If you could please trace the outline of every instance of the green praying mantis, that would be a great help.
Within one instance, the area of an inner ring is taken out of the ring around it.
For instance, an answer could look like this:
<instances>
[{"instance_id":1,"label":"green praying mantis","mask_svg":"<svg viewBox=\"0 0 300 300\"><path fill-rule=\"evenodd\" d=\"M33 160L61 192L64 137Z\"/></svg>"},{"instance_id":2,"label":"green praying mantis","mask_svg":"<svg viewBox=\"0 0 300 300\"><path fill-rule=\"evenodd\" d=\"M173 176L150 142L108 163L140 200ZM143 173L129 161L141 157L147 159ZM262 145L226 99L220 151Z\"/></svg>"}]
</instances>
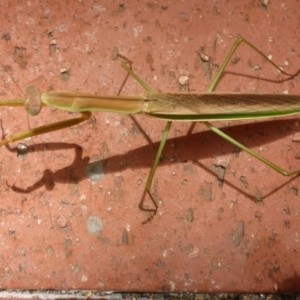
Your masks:
<instances>
[{"instance_id":1,"label":"green praying mantis","mask_svg":"<svg viewBox=\"0 0 300 300\"><path fill-rule=\"evenodd\" d=\"M230 93L217 93L213 92L221 78L225 69L237 48L243 43L249 46L271 64L282 74L292 78L298 75L300 71L294 74L290 74L284 71L251 43L239 35L214 79L207 92L201 93L159 93L152 90L132 69L132 63L128 60L123 61L121 65L146 91L145 95L127 96L106 96L94 95L76 92L52 91L41 94L37 88L33 86L27 87L25 100L1 100L0 106L24 106L29 114L37 115L43 106L47 106L81 114L81 116L20 132L4 139L0 142L0 146L30 137L70 127L80 123L90 118L93 111L100 111L125 114L143 114L158 119L167 121L157 153L146 183L145 191L153 202L154 208L144 210L151 211L151 216L144 223L148 223L154 216L158 209L158 205L151 191L152 182L173 121L181 121L200 122L225 140L259 160L284 176L290 176L300 173L300 169L295 171L287 171L249 149L220 130L210 123L210 121L255 119L280 117L300 113L300 95L272 94ZM121 58L126 59L121 54Z\"/></svg>"}]
</instances>

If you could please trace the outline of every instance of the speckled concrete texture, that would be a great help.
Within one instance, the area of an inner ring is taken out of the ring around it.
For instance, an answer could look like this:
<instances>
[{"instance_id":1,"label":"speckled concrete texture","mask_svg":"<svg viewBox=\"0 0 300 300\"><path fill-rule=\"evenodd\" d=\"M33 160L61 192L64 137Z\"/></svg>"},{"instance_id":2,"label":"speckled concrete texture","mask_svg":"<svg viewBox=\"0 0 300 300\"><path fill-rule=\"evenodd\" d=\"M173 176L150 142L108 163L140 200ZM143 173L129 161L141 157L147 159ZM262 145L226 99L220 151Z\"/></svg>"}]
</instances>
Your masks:
<instances>
[{"instance_id":1,"label":"speckled concrete texture","mask_svg":"<svg viewBox=\"0 0 300 300\"><path fill-rule=\"evenodd\" d=\"M0 289L89 289L122 291L285 292L300 292L299 277L300 269L299 238L300 230L299 177L286 178L235 148L200 124L192 128L189 122L174 124L154 179L153 190L160 206L157 215L148 225L141 224L150 214L139 209L142 200L149 207L151 202L144 194L145 184L166 122L140 115L133 117L96 111L90 120L75 127L34 137L0 150ZM0 3L1 23L0 58L3 64L0 71L0 99L24 98L22 91L30 84L36 84L41 91L66 90L100 94L117 95L126 75L116 54L121 53L133 61L133 69L156 91L178 92L183 89L193 92L206 90L239 34L248 39L289 73L300 70L299 1L285 1L86 1L8 1ZM258 153L289 170L300 168L297 135L300 129L298 118L294 117L255 122L218 122L214 124ZM299 77L279 84L281 75L250 48L243 44L234 55L216 91L236 92L300 94ZM73 117L69 113L45 107L37 117L29 117L24 109L1 107L0 114L4 135ZM130 77L121 92L125 94L140 94L145 91Z\"/></svg>"}]
</instances>

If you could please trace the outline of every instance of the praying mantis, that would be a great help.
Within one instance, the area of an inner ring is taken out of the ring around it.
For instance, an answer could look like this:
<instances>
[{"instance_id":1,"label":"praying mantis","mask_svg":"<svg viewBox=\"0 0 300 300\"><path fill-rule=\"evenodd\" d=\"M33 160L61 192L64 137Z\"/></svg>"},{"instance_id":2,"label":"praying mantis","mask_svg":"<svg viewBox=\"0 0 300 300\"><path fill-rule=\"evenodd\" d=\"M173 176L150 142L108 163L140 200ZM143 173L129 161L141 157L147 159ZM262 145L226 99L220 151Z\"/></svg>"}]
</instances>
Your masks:
<instances>
[{"instance_id":1,"label":"praying mantis","mask_svg":"<svg viewBox=\"0 0 300 300\"><path fill-rule=\"evenodd\" d=\"M148 223L154 216L158 209L158 205L151 191L152 182L173 121L180 121L201 122L215 133L230 143L254 157L284 176L291 176L300 173L300 169L295 171L288 171L266 159L232 138L210 123L210 121L231 120L250 120L279 117L300 113L300 96L281 94L221 93L213 92L221 78L225 69L237 48L243 43L250 47L278 70L282 74L287 76L291 79L298 75L300 71L290 74L284 71L251 43L239 35L214 79L207 92L201 93L162 93L156 92L143 81L132 69L132 63L128 60L123 61L121 65L146 91L145 95L127 96L102 96L76 92L52 91L41 94L37 88L33 86L27 87L25 100L0 100L0 106L24 106L29 114L36 115L40 112L42 105L81 114L81 116L20 132L4 139L0 142L0 146L30 137L74 126L90 118L93 111L100 111L125 114L143 114L158 119L167 121L157 153L146 183L145 191L153 203L154 208L144 210L151 211L151 216L144 223ZM118 55L125 60L124 56Z\"/></svg>"}]
</instances>

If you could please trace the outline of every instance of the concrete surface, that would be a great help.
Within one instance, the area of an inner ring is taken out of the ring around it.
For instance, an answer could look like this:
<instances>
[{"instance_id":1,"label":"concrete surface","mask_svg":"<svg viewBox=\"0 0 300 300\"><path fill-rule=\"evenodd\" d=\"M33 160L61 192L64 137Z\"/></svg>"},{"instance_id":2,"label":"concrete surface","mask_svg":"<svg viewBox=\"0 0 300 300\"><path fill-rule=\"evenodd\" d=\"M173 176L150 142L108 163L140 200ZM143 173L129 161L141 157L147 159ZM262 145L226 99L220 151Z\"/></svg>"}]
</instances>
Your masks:
<instances>
[{"instance_id":1,"label":"concrete surface","mask_svg":"<svg viewBox=\"0 0 300 300\"><path fill-rule=\"evenodd\" d=\"M1 189L0 200L0 289L88 289L121 291L258 292L300 292L299 236L300 232L299 177L285 178L232 146L199 124L190 131L190 122L173 125L162 159L155 176L153 190L159 202L159 214L147 225L140 224L150 215L139 209L144 193L145 183L159 143L165 122L139 115L134 120L125 115L96 112L92 119L78 126L24 140L27 148L24 154L2 147L0 151ZM188 91L205 91L239 34L251 41L288 72L295 72L300 68L299 1L120 1L20 1L1 2L1 37L0 58L5 67L1 66L0 99L25 98L21 91L34 82L42 91L64 90L113 95L117 94L126 75L120 66L121 60L116 58L117 51L134 61L134 69L154 90L177 92L182 89L178 80L188 78ZM295 117L255 122L215 122L217 126L265 157L290 170L299 168L299 143L295 142L299 128L299 118ZM276 83L282 76L244 44L235 55L217 90L230 92L281 93L299 94L299 76L288 82ZM72 117L67 112L46 108L36 117L29 117L24 109L1 107L0 116L5 135ZM144 90L130 78L121 93L142 94ZM143 204L152 205L146 197Z\"/></svg>"}]
</instances>

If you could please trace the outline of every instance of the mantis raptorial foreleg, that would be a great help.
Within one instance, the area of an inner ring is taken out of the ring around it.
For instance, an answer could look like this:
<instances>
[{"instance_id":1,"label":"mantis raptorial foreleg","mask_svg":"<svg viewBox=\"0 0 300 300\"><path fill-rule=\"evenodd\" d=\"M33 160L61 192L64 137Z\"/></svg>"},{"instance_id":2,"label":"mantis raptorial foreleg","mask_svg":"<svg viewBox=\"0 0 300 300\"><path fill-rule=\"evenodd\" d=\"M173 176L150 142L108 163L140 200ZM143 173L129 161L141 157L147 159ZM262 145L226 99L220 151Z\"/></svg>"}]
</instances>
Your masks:
<instances>
[{"instance_id":1,"label":"mantis raptorial foreleg","mask_svg":"<svg viewBox=\"0 0 300 300\"><path fill-rule=\"evenodd\" d=\"M34 128L33 128L29 130L18 133L4 139L0 142L0 146L5 145L5 144L17 141L34 136L43 134L70 127L78 124L85 121L91 117L91 112L82 112L80 117L66 120Z\"/></svg>"},{"instance_id":2,"label":"mantis raptorial foreleg","mask_svg":"<svg viewBox=\"0 0 300 300\"><path fill-rule=\"evenodd\" d=\"M213 92L220 80L230 60L237 49L243 42L250 47L259 54L278 70L281 73L290 77L290 79L298 75L300 71L294 74L290 74L284 71L251 43L245 39L239 36L230 51L214 79L207 92ZM300 173L300 169L295 171L287 171L256 153L249 149L245 146L229 136L206 120L200 123L202 123L218 135L226 140L230 143L242 150L246 152L250 155L256 158L279 173L285 176L291 176ZM155 207L152 209L142 207L143 210L150 211L154 214L148 218L144 223L148 222L153 218L157 211L158 207L153 195L151 192L151 188L154 175L161 156L172 124L172 122L168 121L163 133L163 135L159 147L146 184L146 192L150 197ZM150 93L153 93L153 90L135 73L128 66L126 63L122 63L122 67Z\"/></svg>"}]
</instances>

